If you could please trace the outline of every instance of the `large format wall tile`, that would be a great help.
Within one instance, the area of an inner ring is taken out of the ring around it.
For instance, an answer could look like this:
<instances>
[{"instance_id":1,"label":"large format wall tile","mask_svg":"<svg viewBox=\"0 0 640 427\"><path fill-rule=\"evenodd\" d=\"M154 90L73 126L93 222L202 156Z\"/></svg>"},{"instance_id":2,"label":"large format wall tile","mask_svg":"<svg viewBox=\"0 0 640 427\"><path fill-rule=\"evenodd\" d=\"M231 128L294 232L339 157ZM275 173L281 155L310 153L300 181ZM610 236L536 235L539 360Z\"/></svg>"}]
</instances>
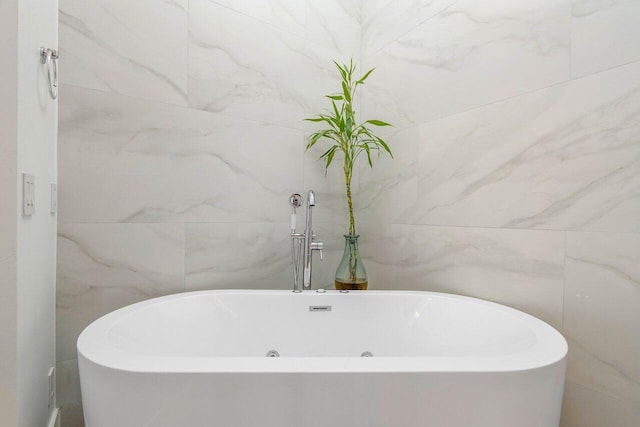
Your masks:
<instances>
[{"instance_id":1,"label":"large format wall tile","mask_svg":"<svg viewBox=\"0 0 640 427\"><path fill-rule=\"evenodd\" d=\"M378 67L378 74L368 90L373 92L364 98L366 106L378 116L391 113L393 117L389 119L398 125L418 124L432 119L521 94L565 80L569 77L569 27L570 13L568 0L549 0L525 2L519 0L493 1L460 0L377 53L366 58L366 67Z\"/></svg>"},{"instance_id":2,"label":"large format wall tile","mask_svg":"<svg viewBox=\"0 0 640 427\"><path fill-rule=\"evenodd\" d=\"M640 334L638 330L640 322L640 234L571 233L567 233L567 246L564 324L564 331L570 343L568 378L572 381L603 392L636 405L640 407Z\"/></svg>"},{"instance_id":3,"label":"large format wall tile","mask_svg":"<svg viewBox=\"0 0 640 427\"><path fill-rule=\"evenodd\" d=\"M425 124L420 127L419 202L406 211L401 222L428 224L634 232L640 232L640 62L631 65L570 82Z\"/></svg>"},{"instance_id":4,"label":"large format wall tile","mask_svg":"<svg viewBox=\"0 0 640 427\"><path fill-rule=\"evenodd\" d=\"M619 427L635 427L640 425L640 406L627 404L603 394L568 381L565 387L561 421L560 427L595 427L612 426Z\"/></svg>"},{"instance_id":5,"label":"large format wall tile","mask_svg":"<svg viewBox=\"0 0 640 427\"><path fill-rule=\"evenodd\" d=\"M477 297L505 304L525 311L559 327L562 320L564 237L562 232L521 230L484 229L465 227L444 227L393 225L382 228L377 224L369 226L363 237L363 254L367 257L366 266L370 274L370 285L376 289L413 289L454 293Z\"/></svg>"},{"instance_id":6,"label":"large format wall tile","mask_svg":"<svg viewBox=\"0 0 640 427\"><path fill-rule=\"evenodd\" d=\"M205 0L212 3L216 3L230 9L272 25L280 29L285 30L300 36L305 36L306 12L306 0L279 0L257 1L219 0Z\"/></svg>"},{"instance_id":7,"label":"large format wall tile","mask_svg":"<svg viewBox=\"0 0 640 427\"><path fill-rule=\"evenodd\" d=\"M60 0L61 81L64 83L186 106L187 74L188 0L137 0L133 2L125 0Z\"/></svg>"},{"instance_id":8,"label":"large format wall tile","mask_svg":"<svg viewBox=\"0 0 640 427\"><path fill-rule=\"evenodd\" d=\"M186 272L185 285L187 290L224 289L292 289L293 277L289 223L278 224L258 223L232 223L228 224L187 224L186 233ZM325 244L324 261L320 261L318 252L314 253L313 272L313 287L332 288L334 275L342 253L340 229L336 225L316 224L314 231ZM304 228L304 212L299 212L299 231Z\"/></svg>"},{"instance_id":9,"label":"large format wall tile","mask_svg":"<svg viewBox=\"0 0 640 427\"><path fill-rule=\"evenodd\" d=\"M395 131L378 133L388 144L393 154L393 159L385 153L373 158L373 169L369 165L363 158L360 165L359 213L363 220L370 223L395 223L413 207L416 206L418 194L418 153L419 131L418 126Z\"/></svg>"},{"instance_id":10,"label":"large format wall tile","mask_svg":"<svg viewBox=\"0 0 640 427\"><path fill-rule=\"evenodd\" d=\"M307 0L307 24L306 37L311 41L331 49L355 60L360 58L361 37L360 24L361 4L352 0Z\"/></svg>"},{"instance_id":11,"label":"large format wall tile","mask_svg":"<svg viewBox=\"0 0 640 427\"><path fill-rule=\"evenodd\" d=\"M206 224L187 224L186 237L185 286L187 290L224 289L285 289L291 286L292 277L289 238L289 225L284 223L248 223Z\"/></svg>"},{"instance_id":12,"label":"large format wall tile","mask_svg":"<svg viewBox=\"0 0 640 427\"><path fill-rule=\"evenodd\" d=\"M326 49L316 44L205 0L191 0L190 5L189 78L189 106L195 108L299 128L305 128L304 119L328 107L324 95L339 88L338 75L331 60L337 59L335 51Z\"/></svg>"},{"instance_id":13,"label":"large format wall tile","mask_svg":"<svg viewBox=\"0 0 640 427\"><path fill-rule=\"evenodd\" d=\"M61 224L59 230L57 280L57 361L76 359L76 341L79 334L89 323L101 316L129 304L153 297L184 291L184 224Z\"/></svg>"},{"instance_id":14,"label":"large format wall tile","mask_svg":"<svg viewBox=\"0 0 640 427\"><path fill-rule=\"evenodd\" d=\"M601 1L585 0L572 0L571 52L572 66L572 76L579 76L608 69L616 66L634 61L640 60L640 27L639 23L640 11L640 1L634 0Z\"/></svg>"},{"instance_id":15,"label":"large format wall tile","mask_svg":"<svg viewBox=\"0 0 640 427\"><path fill-rule=\"evenodd\" d=\"M60 178L60 217L62 222L164 222L286 221L289 215L288 196L302 185L304 139L301 131L204 112L65 86L61 89L63 100L60 113L60 166L63 171Z\"/></svg>"},{"instance_id":16,"label":"large format wall tile","mask_svg":"<svg viewBox=\"0 0 640 427\"><path fill-rule=\"evenodd\" d=\"M458 0L411 0L375 1L365 0L362 4L363 8L361 29L362 33L362 47L365 56L371 55L390 42L409 32L418 25L442 11L456 2Z\"/></svg>"}]
</instances>

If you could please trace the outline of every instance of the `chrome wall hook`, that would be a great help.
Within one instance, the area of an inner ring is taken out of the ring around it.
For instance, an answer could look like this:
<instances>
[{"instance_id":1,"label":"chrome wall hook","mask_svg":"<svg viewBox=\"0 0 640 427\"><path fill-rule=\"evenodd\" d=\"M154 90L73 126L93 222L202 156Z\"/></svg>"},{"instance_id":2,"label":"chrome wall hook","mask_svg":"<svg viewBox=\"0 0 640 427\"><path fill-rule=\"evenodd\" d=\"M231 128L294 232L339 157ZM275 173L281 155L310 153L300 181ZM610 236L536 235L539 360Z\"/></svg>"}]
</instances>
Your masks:
<instances>
[{"instance_id":1,"label":"chrome wall hook","mask_svg":"<svg viewBox=\"0 0 640 427\"><path fill-rule=\"evenodd\" d=\"M49 93L52 99L57 99L58 93L58 66L57 61L59 57L59 52L57 50L41 47L40 50L40 61L47 69L47 74L49 86Z\"/></svg>"}]
</instances>

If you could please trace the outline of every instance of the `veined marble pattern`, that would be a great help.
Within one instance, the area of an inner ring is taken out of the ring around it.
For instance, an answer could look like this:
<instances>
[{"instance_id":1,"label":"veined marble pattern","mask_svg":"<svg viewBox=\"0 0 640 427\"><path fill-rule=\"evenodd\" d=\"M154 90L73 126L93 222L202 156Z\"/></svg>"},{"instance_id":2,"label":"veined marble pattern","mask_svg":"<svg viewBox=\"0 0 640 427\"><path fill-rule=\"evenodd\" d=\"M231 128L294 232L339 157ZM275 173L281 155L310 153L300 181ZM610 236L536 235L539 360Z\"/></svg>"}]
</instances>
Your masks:
<instances>
[{"instance_id":1,"label":"veined marble pattern","mask_svg":"<svg viewBox=\"0 0 640 427\"><path fill-rule=\"evenodd\" d=\"M60 115L60 167L64 172L60 177L60 217L62 222L173 222L286 221L289 216L288 197L292 193L300 190L303 178L304 135L300 131L221 115L65 86Z\"/></svg>"},{"instance_id":2,"label":"veined marble pattern","mask_svg":"<svg viewBox=\"0 0 640 427\"><path fill-rule=\"evenodd\" d=\"M603 70L634 61L640 60L640 27L639 23L640 11L640 0L608 0L604 1L582 0L572 0L572 39L571 46L572 76L580 76Z\"/></svg>"},{"instance_id":3,"label":"veined marble pattern","mask_svg":"<svg viewBox=\"0 0 640 427\"><path fill-rule=\"evenodd\" d=\"M291 287L292 278L289 238L289 225L284 223L273 224L263 223L206 224L187 224L186 236L185 286L187 291L213 289L286 289Z\"/></svg>"},{"instance_id":4,"label":"veined marble pattern","mask_svg":"<svg viewBox=\"0 0 640 427\"><path fill-rule=\"evenodd\" d=\"M611 397L574 383L568 382L565 387L561 421L561 427L601 427L605 426L628 427L634 427L640 425L640 406L627 404Z\"/></svg>"},{"instance_id":5,"label":"veined marble pattern","mask_svg":"<svg viewBox=\"0 0 640 427\"><path fill-rule=\"evenodd\" d=\"M415 206L408 209L400 222L446 225L636 232L640 231L640 62L584 78L425 124L420 127L419 197Z\"/></svg>"},{"instance_id":6,"label":"veined marble pattern","mask_svg":"<svg viewBox=\"0 0 640 427\"><path fill-rule=\"evenodd\" d=\"M370 83L364 101L370 116L386 116L398 126L417 124L558 83L569 78L570 6L568 0L546 0L531 2L516 0L495 0L487 1L461 0L366 59L366 68L377 66L377 78Z\"/></svg>"},{"instance_id":7,"label":"veined marble pattern","mask_svg":"<svg viewBox=\"0 0 640 427\"><path fill-rule=\"evenodd\" d=\"M187 105L187 74L188 0L137 0L133 2L125 0L60 0L60 45L61 49L60 80L64 83L181 105Z\"/></svg>"},{"instance_id":8,"label":"veined marble pattern","mask_svg":"<svg viewBox=\"0 0 640 427\"><path fill-rule=\"evenodd\" d=\"M82 330L91 322L101 316L126 305L153 297L184 291L184 251L185 241L183 224L60 224L58 236L57 299L57 361L76 359L76 340Z\"/></svg>"},{"instance_id":9,"label":"veined marble pattern","mask_svg":"<svg viewBox=\"0 0 640 427\"><path fill-rule=\"evenodd\" d=\"M562 318L564 237L562 232L546 231L487 229L464 227L440 227L405 225L389 225L383 228L379 224L369 225L363 235L363 250L371 283L377 289L413 289L453 293L476 297L508 305L538 317L557 327L561 326Z\"/></svg>"},{"instance_id":10,"label":"veined marble pattern","mask_svg":"<svg viewBox=\"0 0 640 427\"><path fill-rule=\"evenodd\" d=\"M227 0L207 0L241 13L295 34L301 37L305 35L307 5L307 0L269 0L249 1Z\"/></svg>"},{"instance_id":11,"label":"veined marble pattern","mask_svg":"<svg viewBox=\"0 0 640 427\"><path fill-rule=\"evenodd\" d=\"M186 233L186 267L185 286L187 291L211 289L293 289L293 279L289 223L276 224L260 223L235 223L231 224L187 224ZM314 287L333 288L333 277L342 252L338 234L335 227L319 224L313 228L319 239L325 242L324 262L320 260L318 254L314 253L313 272L312 278ZM304 230L304 212L299 212L299 222L298 231Z\"/></svg>"},{"instance_id":12,"label":"veined marble pattern","mask_svg":"<svg viewBox=\"0 0 640 427\"><path fill-rule=\"evenodd\" d=\"M393 153L393 159L385 153L373 159L374 165L372 169L363 158L360 165L359 214L365 221L372 224L379 223L396 223L408 210L416 205L418 194L418 152L419 130L417 126L396 131L395 129L389 131L381 129L379 136L384 138Z\"/></svg>"},{"instance_id":13,"label":"veined marble pattern","mask_svg":"<svg viewBox=\"0 0 640 427\"><path fill-rule=\"evenodd\" d=\"M570 343L568 379L575 382L600 391L640 407L640 335L638 331L640 320L640 234L617 234L568 232L567 237L567 250L565 292L564 331Z\"/></svg>"},{"instance_id":14,"label":"veined marble pattern","mask_svg":"<svg viewBox=\"0 0 640 427\"><path fill-rule=\"evenodd\" d=\"M351 57L355 60L360 59L361 41L361 3L351 0L307 0L307 25L306 36L309 40L340 53L347 58Z\"/></svg>"},{"instance_id":15,"label":"veined marble pattern","mask_svg":"<svg viewBox=\"0 0 640 427\"><path fill-rule=\"evenodd\" d=\"M303 120L327 108L324 96L339 89L338 75L332 60L344 61L335 51L323 48L316 44L205 0L190 0L189 77L189 107L298 128L310 128Z\"/></svg>"},{"instance_id":16,"label":"veined marble pattern","mask_svg":"<svg viewBox=\"0 0 640 427\"><path fill-rule=\"evenodd\" d=\"M407 33L417 26L453 4L459 0L416 0L370 1L364 0L363 5L362 30L362 45L365 55L370 55L394 40Z\"/></svg>"}]
</instances>

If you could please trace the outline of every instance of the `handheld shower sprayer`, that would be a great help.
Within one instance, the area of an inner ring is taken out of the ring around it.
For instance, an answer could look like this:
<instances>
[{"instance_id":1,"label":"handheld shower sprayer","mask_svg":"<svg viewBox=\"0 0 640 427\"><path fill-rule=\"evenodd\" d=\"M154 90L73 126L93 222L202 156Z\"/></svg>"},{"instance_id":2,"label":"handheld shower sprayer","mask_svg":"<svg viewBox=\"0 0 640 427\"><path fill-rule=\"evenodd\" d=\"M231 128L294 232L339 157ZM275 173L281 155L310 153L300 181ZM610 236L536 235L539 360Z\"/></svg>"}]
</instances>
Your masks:
<instances>
[{"instance_id":1,"label":"handheld shower sprayer","mask_svg":"<svg viewBox=\"0 0 640 427\"><path fill-rule=\"evenodd\" d=\"M302 206L303 204L303 199L301 195L296 193L295 193L290 196L289 202L290 204L293 208L291 218L291 233L295 233L297 221L296 209Z\"/></svg>"}]
</instances>

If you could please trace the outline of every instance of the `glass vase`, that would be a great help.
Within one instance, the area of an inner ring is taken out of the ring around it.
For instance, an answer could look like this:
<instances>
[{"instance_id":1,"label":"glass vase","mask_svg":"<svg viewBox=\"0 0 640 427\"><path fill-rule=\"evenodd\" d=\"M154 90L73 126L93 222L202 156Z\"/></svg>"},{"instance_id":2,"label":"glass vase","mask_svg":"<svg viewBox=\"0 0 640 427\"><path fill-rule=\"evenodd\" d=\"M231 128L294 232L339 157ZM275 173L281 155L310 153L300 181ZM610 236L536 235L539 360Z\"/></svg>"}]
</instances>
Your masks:
<instances>
[{"instance_id":1,"label":"glass vase","mask_svg":"<svg viewBox=\"0 0 640 427\"><path fill-rule=\"evenodd\" d=\"M359 235L344 235L345 241L345 246L343 255L340 263L337 269L335 277L335 288L338 290L366 290L368 286L368 280L366 270L362 261L358 246L358 241Z\"/></svg>"}]
</instances>

